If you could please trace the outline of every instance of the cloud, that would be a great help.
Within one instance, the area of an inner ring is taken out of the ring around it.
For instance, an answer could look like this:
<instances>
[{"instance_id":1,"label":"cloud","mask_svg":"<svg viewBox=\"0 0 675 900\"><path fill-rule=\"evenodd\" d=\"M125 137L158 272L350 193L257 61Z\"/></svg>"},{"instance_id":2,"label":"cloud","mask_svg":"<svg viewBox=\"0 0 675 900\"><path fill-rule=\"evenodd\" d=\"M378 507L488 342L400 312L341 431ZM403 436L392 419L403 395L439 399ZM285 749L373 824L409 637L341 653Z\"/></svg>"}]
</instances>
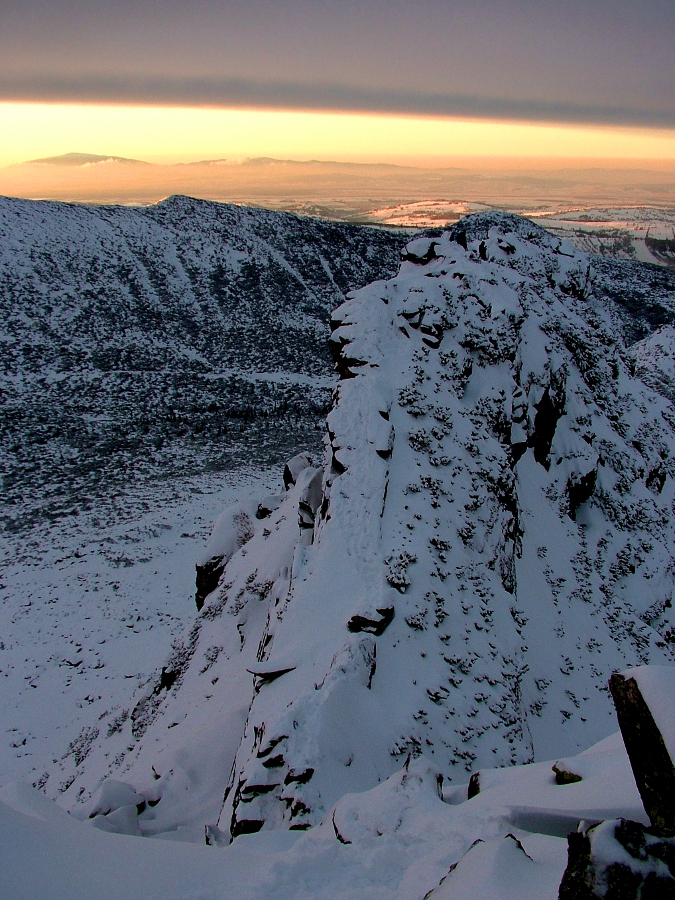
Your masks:
<instances>
[{"instance_id":1,"label":"cloud","mask_svg":"<svg viewBox=\"0 0 675 900\"><path fill-rule=\"evenodd\" d=\"M240 108L260 108L392 114L574 124L675 128L675 110L667 108L633 108L629 106L593 105L541 100L511 99L489 96L449 93L409 92L397 90L375 90L338 85L312 85L288 82L273 82L233 79L144 76L80 76L28 75L16 77L0 75L0 101L11 102L87 103Z\"/></svg>"}]
</instances>

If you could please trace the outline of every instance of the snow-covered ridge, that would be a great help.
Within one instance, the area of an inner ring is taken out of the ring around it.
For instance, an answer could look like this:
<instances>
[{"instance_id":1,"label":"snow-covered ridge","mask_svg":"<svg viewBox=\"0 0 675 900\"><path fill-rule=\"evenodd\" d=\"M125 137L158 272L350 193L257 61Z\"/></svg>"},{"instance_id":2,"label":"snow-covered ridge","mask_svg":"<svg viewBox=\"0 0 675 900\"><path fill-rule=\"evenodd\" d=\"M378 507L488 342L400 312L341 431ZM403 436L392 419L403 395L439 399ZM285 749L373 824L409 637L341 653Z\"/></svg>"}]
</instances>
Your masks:
<instances>
[{"instance_id":1,"label":"snow-covered ridge","mask_svg":"<svg viewBox=\"0 0 675 900\"><path fill-rule=\"evenodd\" d=\"M151 207L101 207L0 198L0 326L2 417L0 456L7 475L1 518L16 530L42 518L71 514L108 491L136 482L255 462L283 464L284 458L314 440L330 399L331 363L326 347L329 315L349 289L395 272L404 238L381 230L311 220L265 210L173 197Z\"/></svg>"},{"instance_id":2,"label":"snow-covered ridge","mask_svg":"<svg viewBox=\"0 0 675 900\"><path fill-rule=\"evenodd\" d=\"M260 829L309 827L320 822L345 794L372 789L398 771L407 757L423 755L450 783L465 783L473 770L572 755L616 729L606 684L610 675L631 665L673 661L673 414L671 404L635 377L613 320L593 295L589 258L525 220L487 213L466 219L447 235L410 243L398 276L359 290L333 316L333 344L341 377L329 418L324 465L298 467L282 503L265 518L249 517L249 537L231 559L188 634L175 648L157 681L76 743L70 758L52 770L45 789L107 828L198 839L207 824L213 841ZM133 786L139 799L113 822L93 794L107 775Z\"/></svg>"}]
</instances>

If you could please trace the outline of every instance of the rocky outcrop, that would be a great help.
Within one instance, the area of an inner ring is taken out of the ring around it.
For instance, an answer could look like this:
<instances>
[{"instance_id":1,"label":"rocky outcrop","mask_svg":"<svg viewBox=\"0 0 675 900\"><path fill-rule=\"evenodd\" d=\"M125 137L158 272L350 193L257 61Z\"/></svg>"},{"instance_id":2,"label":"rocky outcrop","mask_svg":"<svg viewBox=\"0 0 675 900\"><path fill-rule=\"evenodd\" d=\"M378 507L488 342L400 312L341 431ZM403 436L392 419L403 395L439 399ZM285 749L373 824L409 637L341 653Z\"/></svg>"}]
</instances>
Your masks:
<instances>
[{"instance_id":1,"label":"rocky outcrop","mask_svg":"<svg viewBox=\"0 0 675 900\"><path fill-rule=\"evenodd\" d=\"M609 682L621 731L638 788L654 834L675 838L675 748L673 740L675 736L675 668L650 667L613 675ZM660 729L658 721L664 722ZM654 709L650 708L650 698Z\"/></svg>"},{"instance_id":2,"label":"rocky outcrop","mask_svg":"<svg viewBox=\"0 0 675 900\"><path fill-rule=\"evenodd\" d=\"M559 900L595 900L600 897L609 900L664 900L675 896L675 840L656 836L639 823L621 819L607 821L578 833L570 834L568 842L568 864L561 883L558 896Z\"/></svg>"},{"instance_id":3,"label":"rocky outcrop","mask_svg":"<svg viewBox=\"0 0 675 900\"><path fill-rule=\"evenodd\" d=\"M216 555L201 565L196 565L196 589L195 600L198 612L202 609L206 597L216 589L225 568L225 563L222 555Z\"/></svg>"},{"instance_id":4,"label":"rocky outcrop","mask_svg":"<svg viewBox=\"0 0 675 900\"><path fill-rule=\"evenodd\" d=\"M397 277L356 292L334 315L333 343L344 364L329 415L323 464L289 467L285 500L263 520L249 513L253 536L236 548L180 649L181 677L146 703L145 731L137 743L129 724L99 742L68 786L67 803L110 771L142 792L154 764L162 803L138 817L142 833L159 833L185 801L178 787L187 782L201 799L189 808L217 836L270 828L305 829L323 820L340 798L387 781L408 758L424 754L449 782L465 783L469 773L541 759L558 759L605 736L611 727L607 679L628 664L672 662L672 568L675 423L669 403L633 376L612 319L593 295L589 259L528 221L492 214L467 218L460 230L434 239L433 253L417 240ZM217 759L198 750L215 728L219 739ZM647 481L657 465L665 475L660 493Z\"/></svg>"},{"instance_id":5,"label":"rocky outcrop","mask_svg":"<svg viewBox=\"0 0 675 900\"><path fill-rule=\"evenodd\" d=\"M559 900L589 900L600 897L612 900L642 900L675 896L675 765L675 667L642 667L613 675L609 683L622 735L635 780L651 825L623 819L606 821L591 827L582 827L568 837L568 863L559 889Z\"/></svg>"},{"instance_id":6,"label":"rocky outcrop","mask_svg":"<svg viewBox=\"0 0 675 900\"><path fill-rule=\"evenodd\" d=\"M254 506L250 504L236 504L224 511L214 524L208 543L196 567L196 592L195 599L197 610L201 610L207 597L217 588L228 561L254 535L254 526L253 517L260 518L258 514L259 508L254 512Z\"/></svg>"}]
</instances>

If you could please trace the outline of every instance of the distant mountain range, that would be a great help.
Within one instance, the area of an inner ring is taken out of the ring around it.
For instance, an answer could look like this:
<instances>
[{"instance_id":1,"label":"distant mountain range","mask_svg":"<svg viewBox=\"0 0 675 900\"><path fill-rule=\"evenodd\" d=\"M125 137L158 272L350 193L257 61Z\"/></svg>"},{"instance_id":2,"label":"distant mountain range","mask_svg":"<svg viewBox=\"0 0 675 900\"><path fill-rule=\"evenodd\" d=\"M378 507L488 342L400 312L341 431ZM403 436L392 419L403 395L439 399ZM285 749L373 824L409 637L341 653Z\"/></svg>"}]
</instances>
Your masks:
<instances>
[{"instance_id":1,"label":"distant mountain range","mask_svg":"<svg viewBox=\"0 0 675 900\"><path fill-rule=\"evenodd\" d=\"M675 169L672 164L547 160L456 159L444 167L435 167L315 160L308 161L259 158L240 160L218 159L166 165L130 160L121 157L77 152L33 161L0 169L0 194L35 199L48 199L94 203L150 204L177 193L213 200L251 204L351 221L366 221L373 210L420 201L471 202L521 212L577 206L675 205Z\"/></svg>"}]
</instances>

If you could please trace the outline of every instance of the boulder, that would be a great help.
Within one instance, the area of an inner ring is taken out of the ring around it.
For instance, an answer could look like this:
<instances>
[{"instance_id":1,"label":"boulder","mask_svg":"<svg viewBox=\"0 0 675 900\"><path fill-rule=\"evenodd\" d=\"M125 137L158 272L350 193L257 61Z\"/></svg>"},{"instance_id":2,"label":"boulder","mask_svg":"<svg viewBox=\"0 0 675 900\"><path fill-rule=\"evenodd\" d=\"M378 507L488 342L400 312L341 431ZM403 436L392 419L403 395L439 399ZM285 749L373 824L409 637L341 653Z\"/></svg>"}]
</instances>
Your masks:
<instances>
[{"instance_id":1,"label":"boulder","mask_svg":"<svg viewBox=\"0 0 675 900\"><path fill-rule=\"evenodd\" d=\"M216 589L225 567L234 554L253 537L255 531L256 507L252 502L234 504L226 508L215 521L208 541L196 565L196 591L195 600L198 610L202 609L207 596Z\"/></svg>"},{"instance_id":2,"label":"boulder","mask_svg":"<svg viewBox=\"0 0 675 900\"><path fill-rule=\"evenodd\" d=\"M283 495L276 494L265 497L258 505L255 515L258 520L268 518L271 514L273 512L279 508L283 500Z\"/></svg>"}]
</instances>

